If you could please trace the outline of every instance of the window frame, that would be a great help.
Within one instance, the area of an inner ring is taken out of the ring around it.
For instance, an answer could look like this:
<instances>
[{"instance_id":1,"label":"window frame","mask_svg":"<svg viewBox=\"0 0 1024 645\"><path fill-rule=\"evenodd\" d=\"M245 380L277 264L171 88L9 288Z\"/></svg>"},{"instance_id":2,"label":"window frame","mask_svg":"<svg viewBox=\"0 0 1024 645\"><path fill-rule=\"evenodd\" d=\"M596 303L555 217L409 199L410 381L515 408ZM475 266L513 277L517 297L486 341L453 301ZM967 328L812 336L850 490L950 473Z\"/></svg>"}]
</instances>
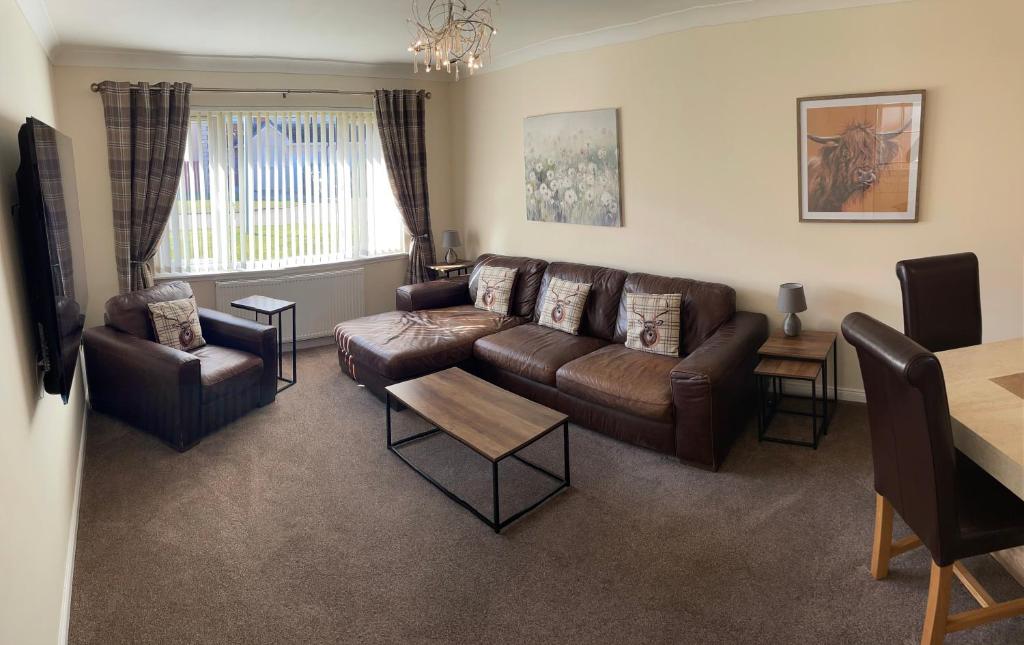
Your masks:
<instances>
[{"instance_id":1,"label":"window frame","mask_svg":"<svg viewBox=\"0 0 1024 645\"><path fill-rule=\"evenodd\" d=\"M159 272L154 266L154 278L160 281L188 278L207 280L228 278L242 274L252 277L307 273L312 270L316 271L349 268L384 262L391 262L408 257L412 238L406 226L396 199L395 205L401 231L397 250L376 255L364 255L343 259L332 258L321 261L311 260L279 267L252 266L230 269L218 268L216 259L205 260L212 266L209 270L174 271ZM284 113L290 115L305 113L374 112L373 108L359 107L290 105L284 106L206 106L194 105L192 112L204 114L231 112L244 113L251 117L266 113ZM155 259L159 256L160 251L171 228L170 218L175 216L173 209L160 240ZM193 125L192 114L189 115L189 128ZM239 201L245 200L250 195L240 195ZM252 262L264 262L267 260L248 260ZM192 264L203 260L191 259Z\"/></svg>"}]
</instances>

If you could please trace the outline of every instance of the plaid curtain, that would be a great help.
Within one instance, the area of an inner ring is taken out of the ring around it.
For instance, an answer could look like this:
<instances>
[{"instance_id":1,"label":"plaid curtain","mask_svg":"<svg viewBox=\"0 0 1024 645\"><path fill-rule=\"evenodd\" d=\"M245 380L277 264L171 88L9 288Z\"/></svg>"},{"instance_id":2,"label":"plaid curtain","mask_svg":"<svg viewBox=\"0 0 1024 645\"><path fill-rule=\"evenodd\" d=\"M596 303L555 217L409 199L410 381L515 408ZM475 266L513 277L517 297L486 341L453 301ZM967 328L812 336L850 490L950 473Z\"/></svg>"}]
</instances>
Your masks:
<instances>
[{"instance_id":1,"label":"plaid curtain","mask_svg":"<svg viewBox=\"0 0 1024 645\"><path fill-rule=\"evenodd\" d=\"M412 238L407 276L407 282L411 284L425 281L430 278L427 266L435 262L435 253L430 224L424 125L425 109L425 99L422 91L412 90L376 90L375 95L375 110L383 152L393 192L407 228Z\"/></svg>"},{"instance_id":2,"label":"plaid curtain","mask_svg":"<svg viewBox=\"0 0 1024 645\"><path fill-rule=\"evenodd\" d=\"M113 221L115 236L115 257L120 292L125 293L154 285L152 262L171 211L181 174L189 123L189 102L191 83L139 83L134 86L127 82L104 81L98 85L104 107L113 207Z\"/></svg>"}]
</instances>

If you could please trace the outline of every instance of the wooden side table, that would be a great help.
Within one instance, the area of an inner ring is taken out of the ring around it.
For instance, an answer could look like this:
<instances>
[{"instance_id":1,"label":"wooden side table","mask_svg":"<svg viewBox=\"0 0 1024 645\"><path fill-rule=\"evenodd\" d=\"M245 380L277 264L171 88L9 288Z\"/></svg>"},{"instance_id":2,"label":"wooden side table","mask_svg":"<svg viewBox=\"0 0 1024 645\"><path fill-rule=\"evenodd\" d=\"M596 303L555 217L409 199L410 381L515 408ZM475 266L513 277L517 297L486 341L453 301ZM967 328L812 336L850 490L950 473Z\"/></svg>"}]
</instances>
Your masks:
<instances>
[{"instance_id":1,"label":"wooden side table","mask_svg":"<svg viewBox=\"0 0 1024 645\"><path fill-rule=\"evenodd\" d=\"M278 346L278 380L286 384L278 389L279 393L297 383L297 371L296 312L296 303L289 301L258 295L253 295L230 302L231 307L254 312L254 318L258 323L260 314L266 315L268 324L273 325L273 316L277 314ZM282 313L291 309L292 332L291 361L291 378L285 378L283 374L283 336Z\"/></svg>"},{"instance_id":2,"label":"wooden side table","mask_svg":"<svg viewBox=\"0 0 1024 645\"><path fill-rule=\"evenodd\" d=\"M441 277L448 278L453 272L457 275L468 274L471 269L475 266L475 261L461 261L456 263L444 264L427 265L428 269L434 272L436 279Z\"/></svg>"},{"instance_id":3,"label":"wooden side table","mask_svg":"<svg viewBox=\"0 0 1024 645\"><path fill-rule=\"evenodd\" d=\"M757 381L759 404L759 440L778 442L817 448L819 437L826 434L838 400L837 333L806 330L796 337L786 337L781 330L776 330L759 349L761 360L755 371ZM812 440L808 442L767 436L767 427L776 412L810 416L812 423ZM786 378L811 382L811 397L804 397L783 394L783 382ZM811 400L811 412L782 409L780 405L783 398ZM828 387L830 354L833 374L832 400L833 404L830 412ZM822 382L821 393L821 416L818 415L817 381L820 376Z\"/></svg>"}]
</instances>

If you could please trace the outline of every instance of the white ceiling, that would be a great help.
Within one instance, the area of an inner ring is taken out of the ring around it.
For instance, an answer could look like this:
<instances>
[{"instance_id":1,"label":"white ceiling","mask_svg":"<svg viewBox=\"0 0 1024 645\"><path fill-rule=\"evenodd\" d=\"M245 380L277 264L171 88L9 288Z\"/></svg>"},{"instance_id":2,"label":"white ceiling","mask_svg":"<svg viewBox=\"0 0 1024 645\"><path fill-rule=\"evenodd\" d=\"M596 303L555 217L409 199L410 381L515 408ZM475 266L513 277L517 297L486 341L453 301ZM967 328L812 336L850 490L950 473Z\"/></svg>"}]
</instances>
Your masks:
<instances>
[{"instance_id":1,"label":"white ceiling","mask_svg":"<svg viewBox=\"0 0 1024 645\"><path fill-rule=\"evenodd\" d=\"M253 57L337 61L371 64L408 63L410 0L294 0L290 2L255 0L17 0L45 46L56 53L58 64L74 64L83 52L123 50L205 57ZM493 21L499 32L493 43L493 62L505 66L553 53L583 49L698 26L784 14L888 2L900 0L498 0Z\"/></svg>"}]
</instances>

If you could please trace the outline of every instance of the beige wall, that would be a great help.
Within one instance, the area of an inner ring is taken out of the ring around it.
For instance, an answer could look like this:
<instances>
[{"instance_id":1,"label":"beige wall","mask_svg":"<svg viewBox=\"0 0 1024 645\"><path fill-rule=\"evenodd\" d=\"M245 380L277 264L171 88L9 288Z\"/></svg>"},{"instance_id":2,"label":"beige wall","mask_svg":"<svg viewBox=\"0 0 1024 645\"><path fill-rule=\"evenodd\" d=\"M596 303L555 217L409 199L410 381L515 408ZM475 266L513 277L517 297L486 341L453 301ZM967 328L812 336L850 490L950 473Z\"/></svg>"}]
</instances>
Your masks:
<instances>
[{"instance_id":1,"label":"beige wall","mask_svg":"<svg viewBox=\"0 0 1024 645\"><path fill-rule=\"evenodd\" d=\"M902 258L972 249L980 257L985 340L1022 336L1024 244L1021 151L1024 147L1024 78L1022 74L1024 5L1016 0L930 0L775 18L687 31L580 53L567 54L475 77L455 86L454 171L458 211L473 253L487 251L578 261L723 282L736 287L739 307L768 313L776 327L782 319L773 309L779 282L804 281L810 310L802 316L806 328L838 330L844 314L860 309L902 329L900 294L893 265ZM795 99L800 96L926 88L920 220L917 224L798 223ZM619 107L624 228L616 229L525 221L522 122L527 115L607 107ZM841 387L862 388L854 356L845 342L840 357Z\"/></svg>"},{"instance_id":2,"label":"beige wall","mask_svg":"<svg viewBox=\"0 0 1024 645\"><path fill-rule=\"evenodd\" d=\"M54 85L62 130L73 139L86 246L90 292L89 324L101 323L104 300L118 291L114 260L111 198L102 105L98 95L89 90L90 83L103 80L188 81L198 86L252 88L313 88L359 90L385 88L423 88L431 91L432 97L428 102L426 129L428 160L428 176L433 228L439 244L441 231L453 225L450 171L450 84L391 79L284 74L225 73L60 66L54 69ZM196 93L192 97L192 106L242 107L247 106L272 107L371 107L369 97L295 96L284 100L280 95L243 95ZM404 282L405 259L369 264L366 268L367 311L371 313L393 309L395 288ZM201 306L212 306L213 283L209 280L191 280Z\"/></svg>"},{"instance_id":3,"label":"beige wall","mask_svg":"<svg viewBox=\"0 0 1024 645\"><path fill-rule=\"evenodd\" d=\"M0 430L0 643L51 644L58 640L70 522L72 517L84 403L80 374L76 375L70 403L65 407L59 397L43 393L35 368L35 343L28 312L20 254L10 208L17 199L15 172L19 162L17 135L19 127L30 114L55 126L50 64L14 0L0 0L0 215L0 331L0 409L5 417Z\"/></svg>"}]
</instances>

